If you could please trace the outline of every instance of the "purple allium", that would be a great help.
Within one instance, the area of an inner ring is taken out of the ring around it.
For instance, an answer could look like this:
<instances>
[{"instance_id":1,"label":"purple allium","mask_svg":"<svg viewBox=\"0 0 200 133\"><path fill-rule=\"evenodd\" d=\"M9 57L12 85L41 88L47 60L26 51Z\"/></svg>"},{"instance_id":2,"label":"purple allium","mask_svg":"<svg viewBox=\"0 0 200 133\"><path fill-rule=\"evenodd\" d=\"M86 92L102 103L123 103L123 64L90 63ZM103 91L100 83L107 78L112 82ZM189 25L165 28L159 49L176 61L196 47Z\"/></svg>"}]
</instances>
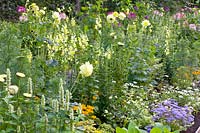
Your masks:
<instances>
[{"instance_id":1,"label":"purple allium","mask_svg":"<svg viewBox=\"0 0 200 133\"><path fill-rule=\"evenodd\" d=\"M136 6L133 7L135 11L138 11L140 9Z\"/></svg>"},{"instance_id":2,"label":"purple allium","mask_svg":"<svg viewBox=\"0 0 200 133\"><path fill-rule=\"evenodd\" d=\"M192 109L190 107L186 106L179 106L177 102L173 99L168 99L170 100L166 100L157 105L156 106L152 111L154 113L153 120L156 121L160 120L161 119L168 123L170 123L174 122L179 126L186 126L192 124L194 120L194 116L192 114Z\"/></svg>"},{"instance_id":3,"label":"purple allium","mask_svg":"<svg viewBox=\"0 0 200 133\"><path fill-rule=\"evenodd\" d=\"M135 19L136 18L136 14L132 12L130 12L127 17L130 19Z\"/></svg>"},{"instance_id":4,"label":"purple allium","mask_svg":"<svg viewBox=\"0 0 200 133\"><path fill-rule=\"evenodd\" d=\"M143 18L148 19L149 19L149 16L147 15Z\"/></svg>"},{"instance_id":5,"label":"purple allium","mask_svg":"<svg viewBox=\"0 0 200 133\"><path fill-rule=\"evenodd\" d=\"M22 6L18 6L17 8L17 12L20 13L26 12L26 8Z\"/></svg>"},{"instance_id":6,"label":"purple allium","mask_svg":"<svg viewBox=\"0 0 200 133\"><path fill-rule=\"evenodd\" d=\"M163 7L163 8L165 12L169 12L170 10L171 9L167 6Z\"/></svg>"}]
</instances>

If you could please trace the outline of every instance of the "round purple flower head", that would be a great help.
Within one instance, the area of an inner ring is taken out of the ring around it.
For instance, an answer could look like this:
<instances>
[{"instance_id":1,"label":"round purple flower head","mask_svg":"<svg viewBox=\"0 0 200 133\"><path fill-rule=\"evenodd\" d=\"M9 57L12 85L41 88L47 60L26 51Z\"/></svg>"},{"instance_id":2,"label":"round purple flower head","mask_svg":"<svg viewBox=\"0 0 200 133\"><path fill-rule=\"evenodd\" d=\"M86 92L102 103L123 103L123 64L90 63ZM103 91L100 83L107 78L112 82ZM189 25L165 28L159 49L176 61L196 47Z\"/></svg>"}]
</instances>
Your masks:
<instances>
[{"instance_id":1,"label":"round purple flower head","mask_svg":"<svg viewBox=\"0 0 200 133\"><path fill-rule=\"evenodd\" d=\"M135 11L138 11L140 9L136 6L133 7Z\"/></svg>"},{"instance_id":2,"label":"round purple flower head","mask_svg":"<svg viewBox=\"0 0 200 133\"><path fill-rule=\"evenodd\" d=\"M23 6L18 6L17 9L18 14L19 13L23 13L26 12L26 8Z\"/></svg>"},{"instance_id":3,"label":"round purple flower head","mask_svg":"<svg viewBox=\"0 0 200 133\"><path fill-rule=\"evenodd\" d=\"M149 16L147 15L143 18L148 19L149 19Z\"/></svg>"},{"instance_id":4,"label":"round purple flower head","mask_svg":"<svg viewBox=\"0 0 200 133\"><path fill-rule=\"evenodd\" d=\"M170 10L171 9L167 6L163 7L163 8L165 12L169 12Z\"/></svg>"},{"instance_id":5,"label":"round purple flower head","mask_svg":"<svg viewBox=\"0 0 200 133\"><path fill-rule=\"evenodd\" d=\"M135 19L136 18L136 14L132 12L130 12L127 17L130 19Z\"/></svg>"}]
</instances>

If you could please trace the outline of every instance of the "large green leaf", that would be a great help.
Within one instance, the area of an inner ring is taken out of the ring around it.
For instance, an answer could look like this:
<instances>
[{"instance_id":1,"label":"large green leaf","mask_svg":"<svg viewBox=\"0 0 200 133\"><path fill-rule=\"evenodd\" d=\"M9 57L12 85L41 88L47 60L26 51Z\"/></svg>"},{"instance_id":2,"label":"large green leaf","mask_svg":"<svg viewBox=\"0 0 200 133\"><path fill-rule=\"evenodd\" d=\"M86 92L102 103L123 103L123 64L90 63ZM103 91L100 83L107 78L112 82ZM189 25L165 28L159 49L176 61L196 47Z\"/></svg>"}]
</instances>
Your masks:
<instances>
[{"instance_id":1,"label":"large green leaf","mask_svg":"<svg viewBox=\"0 0 200 133\"><path fill-rule=\"evenodd\" d=\"M116 129L116 133L127 133L127 130L123 128L117 127Z\"/></svg>"}]
</instances>

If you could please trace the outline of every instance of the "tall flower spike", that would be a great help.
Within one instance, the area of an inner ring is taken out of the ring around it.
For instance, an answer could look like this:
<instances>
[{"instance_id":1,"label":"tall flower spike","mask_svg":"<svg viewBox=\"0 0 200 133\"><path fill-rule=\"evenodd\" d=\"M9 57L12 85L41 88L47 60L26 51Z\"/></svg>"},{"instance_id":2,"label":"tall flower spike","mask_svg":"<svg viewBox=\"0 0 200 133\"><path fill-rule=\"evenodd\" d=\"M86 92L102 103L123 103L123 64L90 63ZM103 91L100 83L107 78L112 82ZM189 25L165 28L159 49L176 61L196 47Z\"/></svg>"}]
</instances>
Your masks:
<instances>
[{"instance_id":1,"label":"tall flower spike","mask_svg":"<svg viewBox=\"0 0 200 133\"><path fill-rule=\"evenodd\" d=\"M36 114L39 114L40 112L40 105L38 103L35 107Z\"/></svg>"},{"instance_id":2,"label":"tall flower spike","mask_svg":"<svg viewBox=\"0 0 200 133\"><path fill-rule=\"evenodd\" d=\"M18 124L17 129L17 133L21 133L21 128Z\"/></svg>"},{"instance_id":3,"label":"tall flower spike","mask_svg":"<svg viewBox=\"0 0 200 133\"><path fill-rule=\"evenodd\" d=\"M7 68L6 75L7 75L6 80L6 90L8 90L10 85L11 85L11 73L9 68Z\"/></svg>"},{"instance_id":4,"label":"tall flower spike","mask_svg":"<svg viewBox=\"0 0 200 133\"><path fill-rule=\"evenodd\" d=\"M44 117L45 124L47 127L48 123L48 117L46 113L45 112Z\"/></svg>"},{"instance_id":5,"label":"tall flower spike","mask_svg":"<svg viewBox=\"0 0 200 133\"><path fill-rule=\"evenodd\" d=\"M19 106L17 109L17 116L20 117L21 117L22 113L21 108Z\"/></svg>"},{"instance_id":6,"label":"tall flower spike","mask_svg":"<svg viewBox=\"0 0 200 133\"><path fill-rule=\"evenodd\" d=\"M69 110L70 98L70 94L69 90L66 90L66 97L65 95L66 101L66 110L68 111Z\"/></svg>"},{"instance_id":7,"label":"tall flower spike","mask_svg":"<svg viewBox=\"0 0 200 133\"><path fill-rule=\"evenodd\" d=\"M45 100L45 96L43 95L42 94L41 103L42 108L45 108L46 101Z\"/></svg>"},{"instance_id":8,"label":"tall flower spike","mask_svg":"<svg viewBox=\"0 0 200 133\"><path fill-rule=\"evenodd\" d=\"M64 94L63 81L64 80L60 79L59 88L59 102L61 105L61 107L64 107L65 100L64 102L65 98L64 100Z\"/></svg>"},{"instance_id":9,"label":"tall flower spike","mask_svg":"<svg viewBox=\"0 0 200 133\"><path fill-rule=\"evenodd\" d=\"M14 106L11 104L8 105L9 111L9 113L14 113Z\"/></svg>"},{"instance_id":10,"label":"tall flower spike","mask_svg":"<svg viewBox=\"0 0 200 133\"><path fill-rule=\"evenodd\" d=\"M32 81L32 80L29 76L28 81L28 86L27 84L28 89L28 93L32 95L33 94Z\"/></svg>"},{"instance_id":11,"label":"tall flower spike","mask_svg":"<svg viewBox=\"0 0 200 133\"><path fill-rule=\"evenodd\" d=\"M74 132L74 121L73 123L74 117L74 112L72 108L70 111L71 126L71 131Z\"/></svg>"},{"instance_id":12,"label":"tall flower spike","mask_svg":"<svg viewBox=\"0 0 200 133\"><path fill-rule=\"evenodd\" d=\"M59 104L57 99L53 99L52 102L53 113L54 112L56 113L59 112Z\"/></svg>"}]
</instances>

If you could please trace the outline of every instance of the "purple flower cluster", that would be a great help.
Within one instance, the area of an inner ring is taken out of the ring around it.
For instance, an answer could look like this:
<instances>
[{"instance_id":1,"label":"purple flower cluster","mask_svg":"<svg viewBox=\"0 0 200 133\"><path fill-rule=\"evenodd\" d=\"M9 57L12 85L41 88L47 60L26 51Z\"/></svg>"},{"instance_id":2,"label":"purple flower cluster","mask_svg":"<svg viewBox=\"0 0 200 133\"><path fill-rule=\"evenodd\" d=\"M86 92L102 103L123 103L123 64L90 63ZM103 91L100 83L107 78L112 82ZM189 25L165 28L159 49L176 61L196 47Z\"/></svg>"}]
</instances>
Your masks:
<instances>
[{"instance_id":1,"label":"purple flower cluster","mask_svg":"<svg viewBox=\"0 0 200 133\"><path fill-rule=\"evenodd\" d=\"M26 12L26 8L23 6L18 6L17 9L18 14L19 13L23 13Z\"/></svg>"},{"instance_id":2,"label":"purple flower cluster","mask_svg":"<svg viewBox=\"0 0 200 133\"><path fill-rule=\"evenodd\" d=\"M152 113L153 111L155 114L153 118L154 121L156 121L160 119L164 119L165 121L165 122L169 123L176 122L176 124L180 125L185 126L192 124L194 120L194 116L192 114L192 109L190 107L186 106L179 106L177 102L173 99L168 99L170 100L166 100L156 106L156 108L152 109Z\"/></svg>"}]
</instances>

